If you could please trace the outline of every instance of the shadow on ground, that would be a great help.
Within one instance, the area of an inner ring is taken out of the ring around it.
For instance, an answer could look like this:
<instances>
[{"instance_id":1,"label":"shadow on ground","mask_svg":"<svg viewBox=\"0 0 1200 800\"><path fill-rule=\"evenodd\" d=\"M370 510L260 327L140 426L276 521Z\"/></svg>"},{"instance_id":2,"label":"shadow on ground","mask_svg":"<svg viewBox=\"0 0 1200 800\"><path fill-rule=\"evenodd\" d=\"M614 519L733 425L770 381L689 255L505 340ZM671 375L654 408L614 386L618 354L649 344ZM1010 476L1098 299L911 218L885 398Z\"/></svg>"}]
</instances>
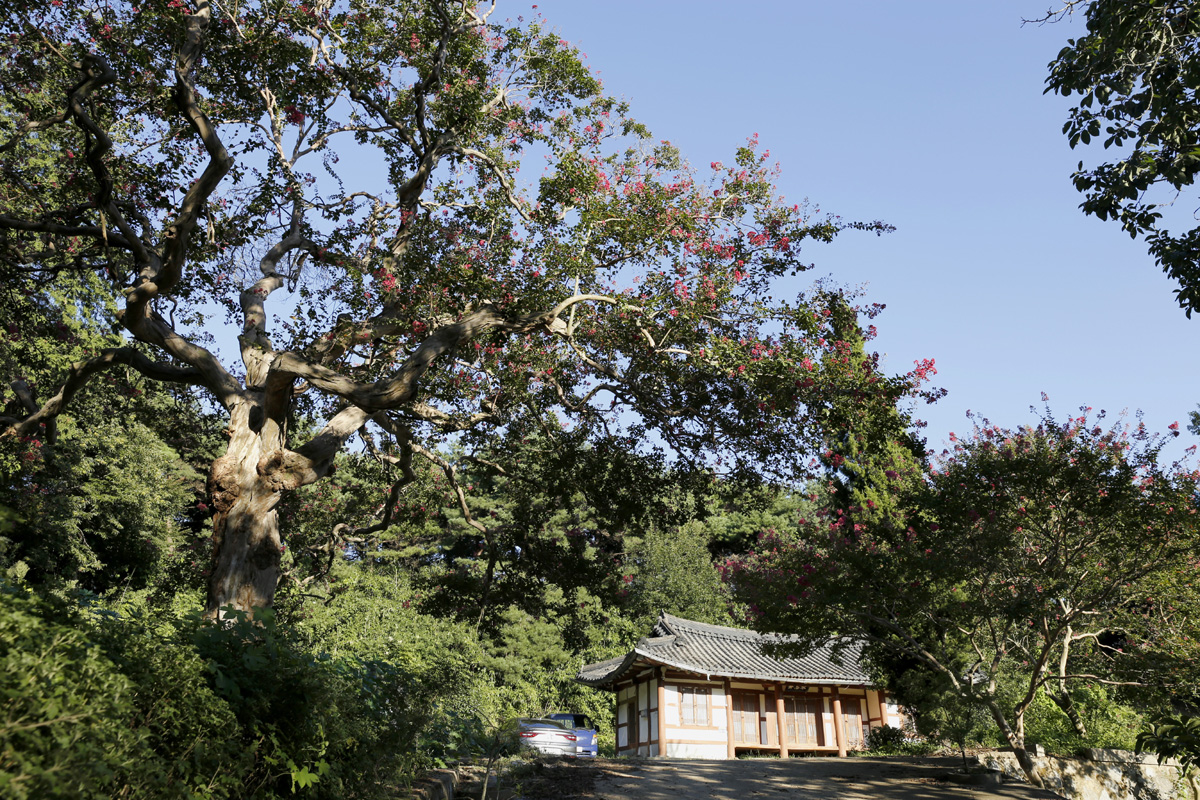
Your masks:
<instances>
[{"instance_id":1,"label":"shadow on ground","mask_svg":"<svg viewBox=\"0 0 1200 800\"><path fill-rule=\"evenodd\" d=\"M997 786L963 786L943 780L960 763L956 758L810 758L709 761L670 759L627 759L580 762L551 762L527 770L504 795L535 800L586 798L590 800L767 800L775 798L794 800L1047 800L1060 796L1021 784L1007 783Z\"/></svg>"}]
</instances>

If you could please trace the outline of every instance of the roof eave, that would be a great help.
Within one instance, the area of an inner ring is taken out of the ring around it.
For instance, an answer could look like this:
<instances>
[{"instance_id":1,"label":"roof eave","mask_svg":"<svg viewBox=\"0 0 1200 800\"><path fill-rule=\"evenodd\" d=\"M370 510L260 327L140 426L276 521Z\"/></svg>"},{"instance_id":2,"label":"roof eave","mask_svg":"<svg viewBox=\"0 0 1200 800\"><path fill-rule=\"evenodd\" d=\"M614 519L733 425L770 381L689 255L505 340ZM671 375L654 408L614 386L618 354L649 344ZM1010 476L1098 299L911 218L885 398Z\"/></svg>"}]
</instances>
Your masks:
<instances>
[{"instance_id":1,"label":"roof eave","mask_svg":"<svg viewBox=\"0 0 1200 800\"><path fill-rule=\"evenodd\" d=\"M639 655L636 648L628 653L621 662L619 666L610 672L603 679L590 680L577 675L575 681L597 688L612 684L628 671L629 668Z\"/></svg>"},{"instance_id":2,"label":"roof eave","mask_svg":"<svg viewBox=\"0 0 1200 800\"><path fill-rule=\"evenodd\" d=\"M694 665L665 658L661 655L635 647L632 653L664 665L706 676L706 679L714 676L726 678L738 678L765 681L794 683L810 685L851 685L874 686L868 681L862 681L846 678L814 678L790 676L771 675L730 671L710 671Z\"/></svg>"}]
</instances>

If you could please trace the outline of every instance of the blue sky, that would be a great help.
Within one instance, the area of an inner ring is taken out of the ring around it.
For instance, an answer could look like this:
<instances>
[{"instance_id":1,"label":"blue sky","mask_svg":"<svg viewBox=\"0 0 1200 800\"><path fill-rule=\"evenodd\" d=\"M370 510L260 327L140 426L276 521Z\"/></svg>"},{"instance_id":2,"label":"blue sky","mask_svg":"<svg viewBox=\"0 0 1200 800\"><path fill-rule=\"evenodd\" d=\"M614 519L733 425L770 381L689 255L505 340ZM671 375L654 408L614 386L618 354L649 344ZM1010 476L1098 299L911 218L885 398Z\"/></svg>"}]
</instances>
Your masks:
<instances>
[{"instance_id":1,"label":"blue sky","mask_svg":"<svg viewBox=\"0 0 1200 800\"><path fill-rule=\"evenodd\" d=\"M780 188L790 200L806 199L846 219L885 220L898 229L885 237L847 231L832 244L810 246L811 278L830 276L844 285L866 285L866 300L887 304L875 343L889 372L907 372L917 358L934 358L948 397L918 409L931 445L940 449L950 431L968 431L967 408L1008 427L1035 421L1029 410L1045 391L1060 418L1086 404L1111 413L1141 409L1150 428L1163 431L1200 403L1195 344L1200 318L1189 322L1175 303L1171 285L1144 250L1115 225L1084 217L1069 176L1080 158L1098 160L1103 152L1070 151L1061 130L1070 103L1043 91L1047 63L1081 27L1080 21L1041 26L1020 24L1046 10L1046 0L877 2L684 2L676 0L540 0L534 4L502 4L497 14L543 16L563 37L580 46L610 92L631 100L634 116L680 147L695 165L726 158L753 132L783 167ZM1174 457L1197 439L1186 433L1170 451Z\"/></svg>"}]
</instances>

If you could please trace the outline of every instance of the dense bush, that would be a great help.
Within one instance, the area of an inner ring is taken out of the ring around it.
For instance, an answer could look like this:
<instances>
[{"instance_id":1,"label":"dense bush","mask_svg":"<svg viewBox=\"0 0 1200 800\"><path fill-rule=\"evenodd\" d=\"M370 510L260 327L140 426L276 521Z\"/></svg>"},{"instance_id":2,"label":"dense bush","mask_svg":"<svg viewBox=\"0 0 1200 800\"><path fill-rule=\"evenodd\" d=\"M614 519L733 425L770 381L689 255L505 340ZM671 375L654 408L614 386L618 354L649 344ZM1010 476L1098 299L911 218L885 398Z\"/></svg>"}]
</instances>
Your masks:
<instances>
[{"instance_id":1,"label":"dense bush","mask_svg":"<svg viewBox=\"0 0 1200 800\"><path fill-rule=\"evenodd\" d=\"M1082 748L1106 748L1133 750L1137 731L1142 727L1143 716L1110 696L1102 685L1085 685L1072 688L1071 697L1074 705L1084 723L1088 735L1080 737L1065 713L1043 692L1039 692L1026 715L1026 738L1028 742L1041 744L1049 753L1059 755L1073 755Z\"/></svg>"},{"instance_id":2,"label":"dense bush","mask_svg":"<svg viewBox=\"0 0 1200 800\"><path fill-rule=\"evenodd\" d=\"M141 785L128 787L135 791L156 786L161 775L146 760L149 750L144 731L129 724L135 710L133 684L78 630L53 618L56 614L35 599L0 590L0 795L13 798L107 798L136 775Z\"/></svg>"},{"instance_id":3,"label":"dense bush","mask_svg":"<svg viewBox=\"0 0 1200 800\"><path fill-rule=\"evenodd\" d=\"M50 604L24 592L0 591L0 796L19 798L266 798L298 795L313 798L366 798L390 796L407 776L458 748L447 720L463 714L467 701L437 704L435 679L379 658L319 655L277 627L269 610L253 621L239 616L221 626L194 619L154 623L146 615ZM451 684L451 695L465 687Z\"/></svg>"},{"instance_id":4,"label":"dense bush","mask_svg":"<svg viewBox=\"0 0 1200 800\"><path fill-rule=\"evenodd\" d=\"M935 751L940 748L938 743L926 740L919 740L911 738L907 732L900 728L885 725L869 730L866 742L866 750L871 755L924 755Z\"/></svg>"},{"instance_id":5,"label":"dense bush","mask_svg":"<svg viewBox=\"0 0 1200 800\"><path fill-rule=\"evenodd\" d=\"M1177 759L1185 770L1191 771L1200 766L1200 716L1189 714L1172 715L1167 712L1156 716L1147 722L1147 727L1138 734L1136 743L1138 751L1150 751L1156 753L1160 764L1167 759Z\"/></svg>"},{"instance_id":6,"label":"dense bush","mask_svg":"<svg viewBox=\"0 0 1200 800\"><path fill-rule=\"evenodd\" d=\"M387 763L393 762L392 751L401 743L404 730L403 675L386 663L315 657L278 628L270 611L261 611L253 621L240 614L222 626L190 620L181 631L206 665L212 690L235 715L238 745L254 759L243 779L247 796L270 796L312 787L311 797L370 796Z\"/></svg>"},{"instance_id":7,"label":"dense bush","mask_svg":"<svg viewBox=\"0 0 1200 800\"><path fill-rule=\"evenodd\" d=\"M327 603L310 602L295 612L294 635L309 651L327 653L331 661L344 664L359 663L389 672L388 684L397 688L398 695L388 700L390 710L384 717L357 720L357 726L397 725L403 719L404 730L380 731L380 736L390 741L385 748L405 775L456 758L488 723L501 719L509 711L491 671L481 666L483 652L478 635L471 626L450 620L436 619L418 611L413 590L403 576L343 566L336 571L335 589Z\"/></svg>"}]
</instances>

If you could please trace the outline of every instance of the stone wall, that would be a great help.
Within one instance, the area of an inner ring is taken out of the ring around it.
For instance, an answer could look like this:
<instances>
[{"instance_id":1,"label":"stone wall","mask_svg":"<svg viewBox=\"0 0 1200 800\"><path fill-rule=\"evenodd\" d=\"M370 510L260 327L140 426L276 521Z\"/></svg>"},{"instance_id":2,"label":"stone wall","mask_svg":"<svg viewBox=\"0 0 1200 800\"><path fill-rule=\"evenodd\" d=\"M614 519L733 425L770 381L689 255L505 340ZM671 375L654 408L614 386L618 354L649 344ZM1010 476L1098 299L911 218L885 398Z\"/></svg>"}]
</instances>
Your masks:
<instances>
[{"instance_id":1,"label":"stone wall","mask_svg":"<svg viewBox=\"0 0 1200 800\"><path fill-rule=\"evenodd\" d=\"M454 800L456 791L461 778L455 769L436 769L430 771L423 777L414 782L407 795L410 800Z\"/></svg>"},{"instance_id":2,"label":"stone wall","mask_svg":"<svg viewBox=\"0 0 1200 800\"><path fill-rule=\"evenodd\" d=\"M1038 752L1033 758L1035 770L1047 788L1071 800L1200 800L1200 775L1184 776L1176 762L1159 765L1156 756L1117 750L1088 749L1078 758L1051 757ZM982 766L1001 770L1007 780L1025 781L1024 775L1012 752L995 751L974 757Z\"/></svg>"}]
</instances>

